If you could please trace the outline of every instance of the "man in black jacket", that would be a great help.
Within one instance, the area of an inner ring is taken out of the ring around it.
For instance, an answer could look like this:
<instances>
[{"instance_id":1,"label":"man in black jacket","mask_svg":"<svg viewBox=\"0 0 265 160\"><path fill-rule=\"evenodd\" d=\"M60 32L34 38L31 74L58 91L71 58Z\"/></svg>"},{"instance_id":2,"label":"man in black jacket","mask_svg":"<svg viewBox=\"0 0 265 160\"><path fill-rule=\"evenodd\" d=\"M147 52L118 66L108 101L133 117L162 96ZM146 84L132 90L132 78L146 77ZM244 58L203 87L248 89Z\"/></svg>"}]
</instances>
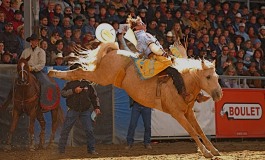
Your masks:
<instances>
[{"instance_id":1,"label":"man in black jacket","mask_svg":"<svg viewBox=\"0 0 265 160\"><path fill-rule=\"evenodd\" d=\"M64 153L65 151L65 147L67 143L68 136L71 129L78 118L79 118L81 122L86 133L87 139L87 152L94 155L98 154L95 150L95 140L92 125L91 113L89 109L91 105L94 107L94 111L97 115L101 113L99 108L100 106L96 91L89 81L83 80L74 80L76 81L71 81L65 84L67 85L62 89L61 94L65 99L66 97L66 103L69 109L68 109L61 133L61 136L59 140L59 146L58 144L59 153ZM77 68L81 66L79 64L75 64L70 67L70 71Z\"/></svg>"}]
</instances>

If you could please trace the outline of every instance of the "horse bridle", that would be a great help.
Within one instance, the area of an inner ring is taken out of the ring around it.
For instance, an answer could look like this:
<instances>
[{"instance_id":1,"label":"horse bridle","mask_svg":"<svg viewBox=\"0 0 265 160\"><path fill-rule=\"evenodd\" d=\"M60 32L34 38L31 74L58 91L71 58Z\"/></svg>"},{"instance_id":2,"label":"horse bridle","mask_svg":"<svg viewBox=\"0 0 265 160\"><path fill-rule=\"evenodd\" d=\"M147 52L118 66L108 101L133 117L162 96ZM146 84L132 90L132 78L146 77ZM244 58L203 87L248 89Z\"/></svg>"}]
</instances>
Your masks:
<instances>
[{"instance_id":1,"label":"horse bridle","mask_svg":"<svg viewBox=\"0 0 265 160\"><path fill-rule=\"evenodd\" d=\"M17 85L26 86L24 85L29 85L28 79L26 79L24 78L29 76L29 75L28 71L24 69L25 64L23 62L21 65L21 69L18 73L18 79L16 83ZM21 74L21 78L20 76Z\"/></svg>"}]
</instances>

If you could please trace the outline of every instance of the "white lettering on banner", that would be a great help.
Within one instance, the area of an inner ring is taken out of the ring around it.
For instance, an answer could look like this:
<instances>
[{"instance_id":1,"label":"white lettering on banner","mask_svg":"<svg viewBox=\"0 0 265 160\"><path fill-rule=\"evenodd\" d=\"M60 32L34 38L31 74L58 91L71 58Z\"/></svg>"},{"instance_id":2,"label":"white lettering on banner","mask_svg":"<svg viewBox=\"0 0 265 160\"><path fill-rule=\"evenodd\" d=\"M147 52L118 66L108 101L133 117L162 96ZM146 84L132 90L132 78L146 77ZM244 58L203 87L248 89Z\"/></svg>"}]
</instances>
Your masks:
<instances>
[{"instance_id":1,"label":"white lettering on banner","mask_svg":"<svg viewBox=\"0 0 265 160\"><path fill-rule=\"evenodd\" d=\"M260 119L262 115L262 108L260 104L224 104L221 111L221 116L225 116L223 115L227 114L228 119L251 119L253 120Z\"/></svg>"}]
</instances>

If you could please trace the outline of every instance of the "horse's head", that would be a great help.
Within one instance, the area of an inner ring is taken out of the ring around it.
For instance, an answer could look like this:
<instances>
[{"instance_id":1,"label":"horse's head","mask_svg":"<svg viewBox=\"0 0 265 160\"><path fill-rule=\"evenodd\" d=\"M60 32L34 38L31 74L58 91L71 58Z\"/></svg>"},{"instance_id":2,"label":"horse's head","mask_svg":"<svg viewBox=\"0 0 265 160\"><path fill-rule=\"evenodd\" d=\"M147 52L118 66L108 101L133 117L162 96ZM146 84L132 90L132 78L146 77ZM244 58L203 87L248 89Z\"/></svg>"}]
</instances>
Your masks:
<instances>
[{"instance_id":1,"label":"horse's head","mask_svg":"<svg viewBox=\"0 0 265 160\"><path fill-rule=\"evenodd\" d=\"M23 58L19 59L17 66L17 71L18 75L17 84L20 85L27 85L29 82L29 77L30 71L28 63L29 58L30 60L30 55L29 57L25 59L26 58Z\"/></svg>"},{"instance_id":2,"label":"horse's head","mask_svg":"<svg viewBox=\"0 0 265 160\"><path fill-rule=\"evenodd\" d=\"M215 65L213 61L213 63L206 60L202 60L201 63L202 69L199 76L200 84L201 89L202 89L208 93L213 99L215 101L217 101L221 99L223 95L221 86L220 85L218 81L218 74L217 76L215 69Z\"/></svg>"}]
</instances>

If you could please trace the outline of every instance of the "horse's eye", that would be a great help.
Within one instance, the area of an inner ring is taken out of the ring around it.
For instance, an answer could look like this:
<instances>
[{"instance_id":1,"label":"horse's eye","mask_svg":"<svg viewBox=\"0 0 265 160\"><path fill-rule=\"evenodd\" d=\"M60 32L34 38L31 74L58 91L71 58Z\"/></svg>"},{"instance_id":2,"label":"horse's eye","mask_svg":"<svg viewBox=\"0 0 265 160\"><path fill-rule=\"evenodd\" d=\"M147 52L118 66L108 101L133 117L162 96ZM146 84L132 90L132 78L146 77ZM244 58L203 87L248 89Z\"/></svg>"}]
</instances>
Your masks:
<instances>
[{"instance_id":1,"label":"horse's eye","mask_svg":"<svg viewBox=\"0 0 265 160\"><path fill-rule=\"evenodd\" d=\"M208 80L212 77L210 75L206 77L207 79Z\"/></svg>"}]
</instances>

